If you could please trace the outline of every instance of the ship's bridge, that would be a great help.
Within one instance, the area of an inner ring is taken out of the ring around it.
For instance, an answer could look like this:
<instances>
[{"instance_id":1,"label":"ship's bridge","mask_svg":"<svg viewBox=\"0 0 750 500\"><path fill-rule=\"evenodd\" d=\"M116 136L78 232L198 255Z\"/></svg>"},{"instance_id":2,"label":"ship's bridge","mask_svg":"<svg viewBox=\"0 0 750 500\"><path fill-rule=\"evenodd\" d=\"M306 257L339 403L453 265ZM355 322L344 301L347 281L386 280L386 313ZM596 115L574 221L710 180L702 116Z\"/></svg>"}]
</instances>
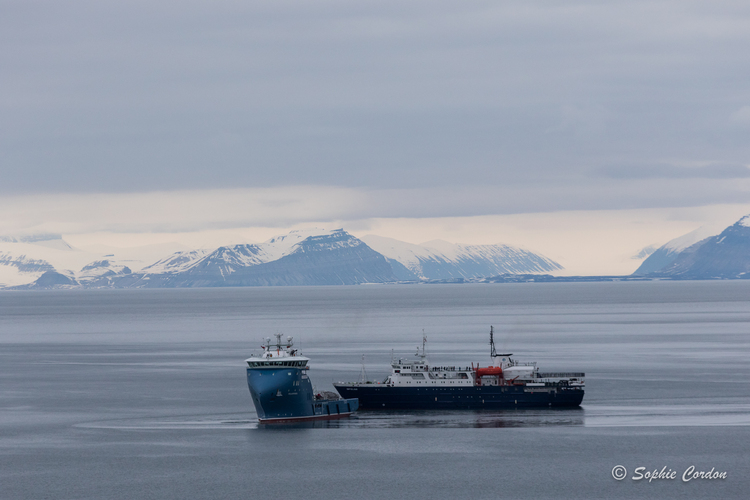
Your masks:
<instances>
[{"instance_id":1,"label":"ship's bridge","mask_svg":"<svg viewBox=\"0 0 750 500\"><path fill-rule=\"evenodd\" d=\"M307 358L299 357L293 360L285 359L280 359L266 360L252 357L245 360L249 368L274 368L291 367L303 369L308 369L307 364L309 360Z\"/></svg>"},{"instance_id":2,"label":"ship's bridge","mask_svg":"<svg viewBox=\"0 0 750 500\"><path fill-rule=\"evenodd\" d=\"M404 362L400 358L398 361L394 361L391 365L393 369L403 370L407 371L428 371L428 366L426 362L421 360L409 361Z\"/></svg>"},{"instance_id":3,"label":"ship's bridge","mask_svg":"<svg viewBox=\"0 0 750 500\"><path fill-rule=\"evenodd\" d=\"M276 340L273 344L270 337L266 338L261 346L264 352L258 357L252 356L245 360L249 368L262 369L280 368L285 367L303 369L308 369L309 358L300 355L296 349L293 349L293 337L287 337L286 342L281 341L282 333L275 334Z\"/></svg>"}]
</instances>

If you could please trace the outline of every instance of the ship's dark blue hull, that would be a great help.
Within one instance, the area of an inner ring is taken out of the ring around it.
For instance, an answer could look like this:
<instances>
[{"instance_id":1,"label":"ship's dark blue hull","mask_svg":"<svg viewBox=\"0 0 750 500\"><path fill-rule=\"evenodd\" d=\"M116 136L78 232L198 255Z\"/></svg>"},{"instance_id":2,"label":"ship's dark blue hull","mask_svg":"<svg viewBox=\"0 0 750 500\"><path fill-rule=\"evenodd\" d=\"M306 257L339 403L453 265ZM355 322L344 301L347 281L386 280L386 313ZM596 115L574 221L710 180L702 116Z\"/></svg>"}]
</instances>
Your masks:
<instances>
[{"instance_id":1,"label":"ship's dark blue hull","mask_svg":"<svg viewBox=\"0 0 750 500\"><path fill-rule=\"evenodd\" d=\"M545 407L579 407L585 394L583 388L565 386L549 387L501 386L479 386L448 388L444 387L425 387L421 388L388 386L379 384L341 385L333 384L343 398L359 398L359 409L499 409Z\"/></svg>"},{"instance_id":2,"label":"ship's dark blue hull","mask_svg":"<svg viewBox=\"0 0 750 500\"><path fill-rule=\"evenodd\" d=\"M283 368L247 369L247 380L251 395L260 421L264 422L338 418L347 416L358 409L358 403L356 399L331 400L315 400L312 385L303 369L292 367Z\"/></svg>"}]
</instances>

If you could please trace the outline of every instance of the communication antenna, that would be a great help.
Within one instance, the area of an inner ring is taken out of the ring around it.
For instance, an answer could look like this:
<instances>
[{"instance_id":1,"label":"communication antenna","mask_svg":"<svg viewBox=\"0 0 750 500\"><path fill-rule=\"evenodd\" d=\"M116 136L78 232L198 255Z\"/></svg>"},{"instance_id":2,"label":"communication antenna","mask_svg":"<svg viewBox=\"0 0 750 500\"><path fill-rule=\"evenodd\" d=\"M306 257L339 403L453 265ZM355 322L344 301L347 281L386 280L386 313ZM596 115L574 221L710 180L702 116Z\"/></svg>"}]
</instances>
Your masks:
<instances>
[{"instance_id":1,"label":"communication antenna","mask_svg":"<svg viewBox=\"0 0 750 500\"><path fill-rule=\"evenodd\" d=\"M365 366L365 356L363 353L362 358L362 364L360 376L360 383L366 383L367 381L367 376Z\"/></svg>"},{"instance_id":2,"label":"communication antenna","mask_svg":"<svg viewBox=\"0 0 750 500\"><path fill-rule=\"evenodd\" d=\"M275 333L274 335L276 338L276 342L277 350L279 347L280 349L282 345L281 338L283 334L279 332L280 333Z\"/></svg>"}]
</instances>

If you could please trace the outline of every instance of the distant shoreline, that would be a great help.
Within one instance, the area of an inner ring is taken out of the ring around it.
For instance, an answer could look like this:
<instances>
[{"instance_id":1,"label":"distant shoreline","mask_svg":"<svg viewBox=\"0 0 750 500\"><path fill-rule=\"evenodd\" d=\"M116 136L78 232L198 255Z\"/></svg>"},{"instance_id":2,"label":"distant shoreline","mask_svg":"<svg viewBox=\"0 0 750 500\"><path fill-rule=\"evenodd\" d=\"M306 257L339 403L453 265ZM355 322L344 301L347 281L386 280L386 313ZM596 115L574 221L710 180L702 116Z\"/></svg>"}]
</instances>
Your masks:
<instances>
[{"instance_id":1,"label":"distant shoreline","mask_svg":"<svg viewBox=\"0 0 750 500\"><path fill-rule=\"evenodd\" d=\"M380 282L376 282L352 284L307 284L285 285L254 285L174 286L152 287L139 286L133 287L102 286L60 285L45 287L35 286L31 284L0 288L0 292L5 291L44 291L67 290L139 290L143 289L154 290L252 288L278 288L323 286L328 287L352 286L393 285L450 285L473 284L502 284L525 283L586 283L609 282L673 282L677 281L688 282L700 281L704 282L713 281L744 281L750 278L724 278L720 277L708 278L680 276L635 276L631 275L619 276L562 276L558 277L550 275L501 275L487 278L465 278Z\"/></svg>"}]
</instances>

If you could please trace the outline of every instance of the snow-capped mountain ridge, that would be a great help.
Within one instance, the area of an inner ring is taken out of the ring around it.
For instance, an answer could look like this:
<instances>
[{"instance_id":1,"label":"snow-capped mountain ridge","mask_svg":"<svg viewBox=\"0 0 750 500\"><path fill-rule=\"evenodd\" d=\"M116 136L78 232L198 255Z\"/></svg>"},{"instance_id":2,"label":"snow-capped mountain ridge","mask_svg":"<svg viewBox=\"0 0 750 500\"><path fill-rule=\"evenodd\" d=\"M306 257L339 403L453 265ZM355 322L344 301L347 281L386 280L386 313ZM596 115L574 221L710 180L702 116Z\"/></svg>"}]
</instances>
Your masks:
<instances>
[{"instance_id":1,"label":"snow-capped mountain ridge","mask_svg":"<svg viewBox=\"0 0 750 500\"><path fill-rule=\"evenodd\" d=\"M190 272L201 273L209 272L218 274L223 278L246 268L279 260L288 255L301 251L303 242L320 240L331 236L345 234L342 230L329 231L318 229L292 231L286 235L272 238L263 243L257 244L240 244L229 246L223 246L211 252L205 251L182 252L171 256L143 269L145 274L156 274ZM343 247L343 242L338 242L339 247ZM335 248L329 245L329 250Z\"/></svg>"},{"instance_id":2,"label":"snow-capped mountain ridge","mask_svg":"<svg viewBox=\"0 0 750 500\"><path fill-rule=\"evenodd\" d=\"M62 267L37 271L36 278L47 287L81 287L94 288L236 286L349 284L487 277L511 273L542 273L561 268L557 263L529 251L506 245L460 245L438 240L430 242L427 247L374 236L359 239L343 230L306 229L271 238L263 243L222 246L213 250L179 250L145 265L142 261L130 259L119 250L106 249L107 253L94 258L76 268Z\"/></svg>"},{"instance_id":3,"label":"snow-capped mountain ridge","mask_svg":"<svg viewBox=\"0 0 750 500\"><path fill-rule=\"evenodd\" d=\"M189 251L179 251L152 264L143 268L142 271L149 274L177 273L186 271L197 264L208 252L207 250L191 250Z\"/></svg>"},{"instance_id":4,"label":"snow-capped mountain ridge","mask_svg":"<svg viewBox=\"0 0 750 500\"><path fill-rule=\"evenodd\" d=\"M31 282L39 278L42 273L65 267L73 263L82 265L89 259L80 255L81 254L56 235L41 235L37 236L12 237L6 236L0 237L0 287L7 286L13 286Z\"/></svg>"},{"instance_id":5,"label":"snow-capped mountain ridge","mask_svg":"<svg viewBox=\"0 0 750 500\"><path fill-rule=\"evenodd\" d=\"M692 244L685 243L697 238L695 231L666 244L660 250L665 249L662 260L651 259L656 253L644 262L635 274L652 275L656 277L666 277L674 279L733 279L750 277L750 215L743 217L717 235L705 238Z\"/></svg>"},{"instance_id":6,"label":"snow-capped mountain ridge","mask_svg":"<svg viewBox=\"0 0 750 500\"><path fill-rule=\"evenodd\" d=\"M399 262L419 279L440 279L485 277L503 274L526 274L545 273L561 269L560 265L550 259L520 248L507 245L468 245L454 244L441 240L435 240L418 245L411 244L388 238L372 235L361 238L364 242L387 258Z\"/></svg>"},{"instance_id":7,"label":"snow-capped mountain ridge","mask_svg":"<svg viewBox=\"0 0 750 500\"><path fill-rule=\"evenodd\" d=\"M82 268L80 272L71 277L77 280L79 284L84 284L107 278L112 278L121 275L128 275L132 273L129 267L119 263L112 262L109 260L105 259L90 263Z\"/></svg>"},{"instance_id":8,"label":"snow-capped mountain ridge","mask_svg":"<svg viewBox=\"0 0 750 500\"><path fill-rule=\"evenodd\" d=\"M296 231L296 232L269 240L260 244L243 244L219 248L193 261L182 255L173 256L156 265L145 268L142 273L131 276L122 281L128 286L163 287L296 285L358 284L362 283L396 281L397 279L385 258L351 235L342 230L324 231L320 230ZM183 268L178 272L152 272L165 268L165 264L179 260Z\"/></svg>"},{"instance_id":9,"label":"snow-capped mountain ridge","mask_svg":"<svg viewBox=\"0 0 750 500\"><path fill-rule=\"evenodd\" d=\"M692 246L704 241L710 237L715 235L721 230L714 227L706 226L702 226L697 229L677 238L671 240L660 247L650 254L633 274L636 275L644 275L658 271L664 268L676 260L680 254Z\"/></svg>"},{"instance_id":10,"label":"snow-capped mountain ridge","mask_svg":"<svg viewBox=\"0 0 750 500\"><path fill-rule=\"evenodd\" d=\"M293 253L298 245L307 239L313 237L329 236L338 233L344 232L343 229L330 230L326 230L318 228L309 228L311 229L294 230L287 234L272 238L257 246L261 247L266 260L263 262L269 262L277 260L291 253Z\"/></svg>"}]
</instances>

